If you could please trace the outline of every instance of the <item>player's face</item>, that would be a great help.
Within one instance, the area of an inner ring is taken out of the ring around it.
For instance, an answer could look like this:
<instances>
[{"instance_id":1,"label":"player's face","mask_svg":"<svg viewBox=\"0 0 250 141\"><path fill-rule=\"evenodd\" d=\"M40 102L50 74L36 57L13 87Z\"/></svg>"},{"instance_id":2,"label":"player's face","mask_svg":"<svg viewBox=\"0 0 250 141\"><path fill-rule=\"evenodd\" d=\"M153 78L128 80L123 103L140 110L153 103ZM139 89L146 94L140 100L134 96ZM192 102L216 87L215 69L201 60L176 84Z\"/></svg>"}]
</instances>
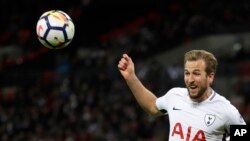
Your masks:
<instances>
[{"instance_id":1,"label":"player's face","mask_svg":"<svg viewBox=\"0 0 250 141\"><path fill-rule=\"evenodd\" d=\"M208 93L208 89L213 80L214 76L213 74L208 75L205 71L206 65L204 61L202 60L199 60L195 61L187 61L185 65L184 75L184 79L187 89L188 89L190 98L196 101L201 101L205 99L209 94Z\"/></svg>"}]
</instances>

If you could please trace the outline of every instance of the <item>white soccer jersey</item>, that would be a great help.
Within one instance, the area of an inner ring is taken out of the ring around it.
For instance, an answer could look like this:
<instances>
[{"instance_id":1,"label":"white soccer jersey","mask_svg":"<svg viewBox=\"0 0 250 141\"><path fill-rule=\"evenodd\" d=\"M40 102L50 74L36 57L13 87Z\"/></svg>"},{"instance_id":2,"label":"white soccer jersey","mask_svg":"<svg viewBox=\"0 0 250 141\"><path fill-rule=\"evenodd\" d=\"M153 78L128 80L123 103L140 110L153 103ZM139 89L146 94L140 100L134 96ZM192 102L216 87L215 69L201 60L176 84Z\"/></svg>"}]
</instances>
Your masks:
<instances>
[{"instance_id":1,"label":"white soccer jersey","mask_svg":"<svg viewBox=\"0 0 250 141\"><path fill-rule=\"evenodd\" d=\"M173 88L167 92L164 96L157 98L156 104L159 110L166 110L169 117L170 128L169 135L169 141L221 141L225 132L230 132L230 125L235 124L237 125L242 124L246 124L239 112L226 98L213 91L209 98L202 102L198 103L191 100L188 94L188 90L185 88Z\"/></svg>"}]
</instances>

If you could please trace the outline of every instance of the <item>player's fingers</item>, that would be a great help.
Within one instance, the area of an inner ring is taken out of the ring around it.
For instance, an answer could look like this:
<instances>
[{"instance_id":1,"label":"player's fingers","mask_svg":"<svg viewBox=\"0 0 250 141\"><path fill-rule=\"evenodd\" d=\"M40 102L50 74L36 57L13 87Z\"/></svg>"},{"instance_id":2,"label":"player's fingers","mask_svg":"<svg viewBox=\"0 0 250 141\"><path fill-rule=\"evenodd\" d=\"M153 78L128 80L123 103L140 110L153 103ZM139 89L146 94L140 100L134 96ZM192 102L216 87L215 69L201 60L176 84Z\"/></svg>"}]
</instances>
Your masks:
<instances>
[{"instance_id":1,"label":"player's fingers","mask_svg":"<svg viewBox=\"0 0 250 141\"><path fill-rule=\"evenodd\" d=\"M121 59L118 64L118 68L121 70L125 70L127 66L127 62L125 58L121 58Z\"/></svg>"},{"instance_id":2,"label":"player's fingers","mask_svg":"<svg viewBox=\"0 0 250 141\"><path fill-rule=\"evenodd\" d=\"M123 54L121 59L120 60L118 64L118 68L121 70L125 70L126 69L128 65L131 60L131 59L127 54Z\"/></svg>"},{"instance_id":3,"label":"player's fingers","mask_svg":"<svg viewBox=\"0 0 250 141\"><path fill-rule=\"evenodd\" d=\"M126 61L130 61L132 59L128 56L129 55L125 53L124 55L123 53L123 57Z\"/></svg>"},{"instance_id":4,"label":"player's fingers","mask_svg":"<svg viewBox=\"0 0 250 141\"><path fill-rule=\"evenodd\" d=\"M126 66L119 64L118 63L118 69L120 70L124 70L122 71L126 70Z\"/></svg>"}]
</instances>

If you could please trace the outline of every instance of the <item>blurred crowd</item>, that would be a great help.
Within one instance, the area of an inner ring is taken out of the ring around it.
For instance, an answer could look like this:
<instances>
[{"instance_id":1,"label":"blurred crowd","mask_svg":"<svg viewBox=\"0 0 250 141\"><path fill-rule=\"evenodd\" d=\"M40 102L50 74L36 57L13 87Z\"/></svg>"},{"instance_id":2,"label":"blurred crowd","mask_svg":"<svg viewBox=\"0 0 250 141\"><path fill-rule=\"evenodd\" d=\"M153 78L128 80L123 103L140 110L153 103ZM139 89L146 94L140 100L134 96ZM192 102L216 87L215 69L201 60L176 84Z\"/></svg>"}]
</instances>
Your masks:
<instances>
[{"instance_id":1,"label":"blurred crowd","mask_svg":"<svg viewBox=\"0 0 250 141\"><path fill-rule=\"evenodd\" d=\"M169 66L164 66L150 57L172 49L178 45L189 42L204 36L215 34L249 32L250 17L248 14L250 5L248 1L223 0L219 1L197 0L186 1L182 0L168 0L163 2L151 3L153 7L136 17L130 17L123 21L112 19L115 23L112 29L106 25L106 29L100 29L106 19L102 17L90 17L97 14L90 14L90 7L97 11L102 4L92 6L95 0L67 1L63 2L55 0L51 1L18 1L16 6L9 1L1 0L1 18L6 20L0 30L0 141L7 141L166 141L168 136L168 117L153 118L145 114L136 102L117 69L117 62L123 52L129 53L134 59L138 75L145 85L159 96L163 95L168 89L174 86L184 86L183 79L182 64L173 64ZM47 50L39 44L34 31L37 19L44 10L55 8L57 6L70 14L76 26L76 35L71 45L65 49L56 51ZM229 87L234 87L231 95L221 93L229 98L239 109L246 121L250 124L250 53L243 50L238 52L233 58L219 57L219 63L218 78L237 78ZM91 20L97 28L90 28L87 21ZM106 11L107 20L113 16L118 16ZM215 89L228 89L220 85L214 85ZM141 10L137 2L137 12ZM51 6L46 3L51 2Z\"/></svg>"}]
</instances>

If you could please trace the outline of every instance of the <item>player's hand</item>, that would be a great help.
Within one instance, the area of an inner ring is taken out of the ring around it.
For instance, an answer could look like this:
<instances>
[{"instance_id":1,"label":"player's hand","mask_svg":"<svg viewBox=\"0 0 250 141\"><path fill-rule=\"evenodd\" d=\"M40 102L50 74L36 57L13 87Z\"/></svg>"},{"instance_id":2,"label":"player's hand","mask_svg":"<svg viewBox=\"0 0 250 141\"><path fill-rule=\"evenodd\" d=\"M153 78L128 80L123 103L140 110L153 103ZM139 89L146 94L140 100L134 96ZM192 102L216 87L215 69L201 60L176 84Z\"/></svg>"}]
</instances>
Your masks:
<instances>
[{"instance_id":1,"label":"player's hand","mask_svg":"<svg viewBox=\"0 0 250 141\"><path fill-rule=\"evenodd\" d=\"M131 78L131 77L135 75L134 64L132 60L127 54L123 54L123 55L118 64L118 68L120 72L126 81L127 80Z\"/></svg>"}]
</instances>

